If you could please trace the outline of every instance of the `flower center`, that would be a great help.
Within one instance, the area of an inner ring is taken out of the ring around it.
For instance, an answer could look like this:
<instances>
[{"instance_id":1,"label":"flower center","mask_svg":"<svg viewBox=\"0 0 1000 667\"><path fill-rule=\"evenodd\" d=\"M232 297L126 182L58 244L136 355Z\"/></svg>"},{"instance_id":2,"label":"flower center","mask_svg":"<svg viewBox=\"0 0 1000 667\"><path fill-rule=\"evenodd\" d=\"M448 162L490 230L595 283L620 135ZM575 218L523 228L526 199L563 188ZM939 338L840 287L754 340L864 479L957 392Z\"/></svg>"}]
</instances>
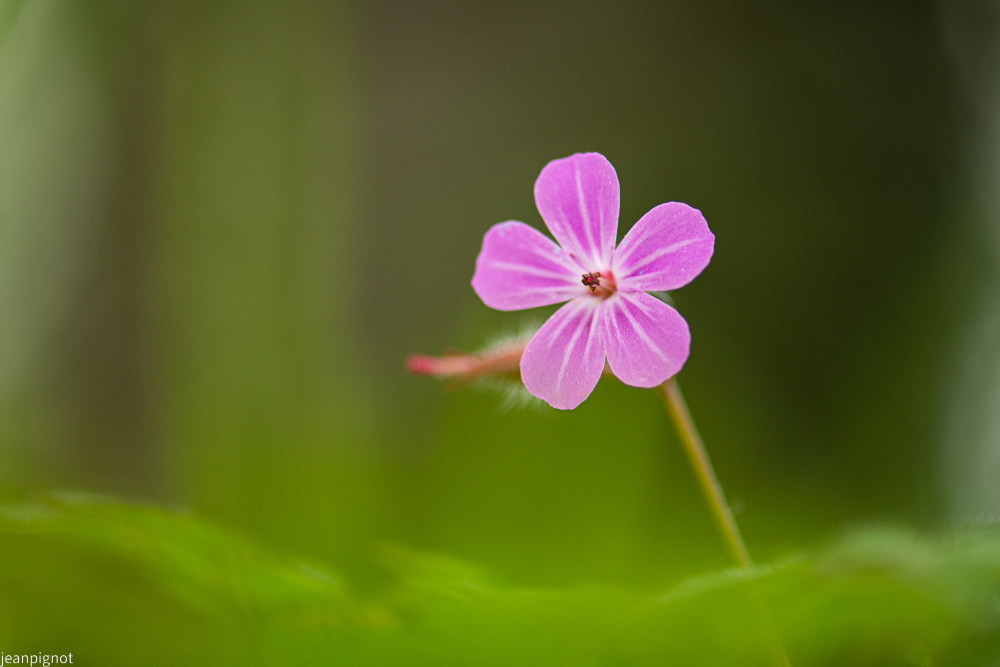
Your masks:
<instances>
[{"instance_id":1,"label":"flower center","mask_svg":"<svg viewBox=\"0 0 1000 667\"><path fill-rule=\"evenodd\" d=\"M582 275L582 284L590 289L591 294L596 297L602 298L606 298L610 296L617 290L613 275L608 271L602 272L589 272Z\"/></svg>"}]
</instances>

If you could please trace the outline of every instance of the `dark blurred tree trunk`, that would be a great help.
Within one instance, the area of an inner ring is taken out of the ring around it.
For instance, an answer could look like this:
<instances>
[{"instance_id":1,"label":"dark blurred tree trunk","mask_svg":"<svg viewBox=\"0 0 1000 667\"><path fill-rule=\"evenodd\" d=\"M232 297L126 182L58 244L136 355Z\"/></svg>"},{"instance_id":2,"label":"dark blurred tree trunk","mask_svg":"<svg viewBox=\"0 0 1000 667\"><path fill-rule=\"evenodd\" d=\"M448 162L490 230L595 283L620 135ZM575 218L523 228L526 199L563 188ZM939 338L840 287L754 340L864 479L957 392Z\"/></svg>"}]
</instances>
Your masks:
<instances>
[{"instance_id":1,"label":"dark blurred tree trunk","mask_svg":"<svg viewBox=\"0 0 1000 667\"><path fill-rule=\"evenodd\" d=\"M89 272L77 288L77 298L66 333L67 360L58 390L69 410L68 451L97 489L156 497L164 491L163 469L155 421L156 387L150 331L150 256L161 214L155 194L162 125L161 113L163 48L156 11L158 2L90 3L74 7L78 29L84 41L89 64L97 76L110 125L109 182L95 247L84 249L94 255Z\"/></svg>"}]
</instances>

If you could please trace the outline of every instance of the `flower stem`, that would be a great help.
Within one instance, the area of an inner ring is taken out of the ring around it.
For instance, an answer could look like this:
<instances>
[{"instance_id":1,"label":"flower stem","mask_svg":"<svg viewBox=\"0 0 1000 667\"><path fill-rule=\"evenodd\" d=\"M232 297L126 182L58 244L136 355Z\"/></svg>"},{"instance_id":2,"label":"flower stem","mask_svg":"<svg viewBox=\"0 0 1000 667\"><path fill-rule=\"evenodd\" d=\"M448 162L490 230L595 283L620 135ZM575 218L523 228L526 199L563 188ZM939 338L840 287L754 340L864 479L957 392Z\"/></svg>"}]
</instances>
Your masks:
<instances>
[{"instance_id":1,"label":"flower stem","mask_svg":"<svg viewBox=\"0 0 1000 667\"><path fill-rule=\"evenodd\" d=\"M753 563L725 497L702 440L698 433L684 398L675 380L671 378L660 386L666 407L674 422L685 450L720 532L733 559L745 570L753 570ZM763 597L756 596L767 630L770 636L775 664L785 667L791 667Z\"/></svg>"},{"instance_id":2,"label":"flower stem","mask_svg":"<svg viewBox=\"0 0 1000 667\"><path fill-rule=\"evenodd\" d=\"M688 407L675 380L671 378L660 386L666 406L674 422L687 455L719 529L734 560L742 567L747 569L752 568L753 564L734 518L725 498L721 487L701 438L696 429Z\"/></svg>"}]
</instances>

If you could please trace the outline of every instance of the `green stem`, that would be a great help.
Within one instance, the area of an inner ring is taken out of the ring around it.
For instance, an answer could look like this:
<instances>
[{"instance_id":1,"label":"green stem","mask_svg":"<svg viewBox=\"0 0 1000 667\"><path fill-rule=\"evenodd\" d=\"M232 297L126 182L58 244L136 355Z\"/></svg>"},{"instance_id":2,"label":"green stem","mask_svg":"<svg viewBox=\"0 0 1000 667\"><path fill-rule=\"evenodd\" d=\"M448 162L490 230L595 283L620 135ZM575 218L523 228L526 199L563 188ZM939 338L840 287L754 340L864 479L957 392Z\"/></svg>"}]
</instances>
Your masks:
<instances>
[{"instance_id":1,"label":"green stem","mask_svg":"<svg viewBox=\"0 0 1000 667\"><path fill-rule=\"evenodd\" d=\"M673 419L684 448L719 529L734 560L742 567L748 569L752 568L753 564L734 518L725 498L721 487L701 438L696 429L688 407L675 380L672 378L660 386L668 411Z\"/></svg>"},{"instance_id":2,"label":"green stem","mask_svg":"<svg viewBox=\"0 0 1000 667\"><path fill-rule=\"evenodd\" d=\"M675 380L671 378L660 386L666 407L674 422L682 443L719 530L731 555L742 569L753 570L753 563L725 497L702 440L698 433L686 403ZM771 641L775 663L783 667L791 666L773 623L773 619L762 597L757 597Z\"/></svg>"}]
</instances>

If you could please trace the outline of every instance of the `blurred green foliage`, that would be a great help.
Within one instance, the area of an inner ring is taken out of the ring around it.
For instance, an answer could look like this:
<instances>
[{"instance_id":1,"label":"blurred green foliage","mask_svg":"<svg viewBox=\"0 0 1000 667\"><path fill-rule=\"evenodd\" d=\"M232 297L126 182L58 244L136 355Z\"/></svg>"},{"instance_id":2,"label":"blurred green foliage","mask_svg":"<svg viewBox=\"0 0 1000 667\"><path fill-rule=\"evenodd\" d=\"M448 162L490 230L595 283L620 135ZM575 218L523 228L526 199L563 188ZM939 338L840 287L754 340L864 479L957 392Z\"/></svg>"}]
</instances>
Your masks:
<instances>
[{"instance_id":1,"label":"blurred green foliage","mask_svg":"<svg viewBox=\"0 0 1000 667\"><path fill-rule=\"evenodd\" d=\"M186 514L73 494L56 494L32 503L0 507L0 547L5 565L0 575L0 645L43 646L52 653L73 652L78 663L107 665L234 664L415 664L538 665L771 664L776 634L796 665L992 665L1000 654L996 589L1000 568L1000 533L994 525L968 529L943 539L927 539L899 529L873 528L851 532L820 549L805 552L751 572L732 570L691 578L661 592L606 586L557 589L510 587L481 568L449 557L384 546L375 555L386 576L378 595L360 597L322 566L273 556L242 538Z\"/></svg>"},{"instance_id":2,"label":"blurred green foliage","mask_svg":"<svg viewBox=\"0 0 1000 667\"><path fill-rule=\"evenodd\" d=\"M954 396L991 397L955 370L957 357L988 368L1000 349L987 334L969 346L963 327L988 300L997 258L976 223L965 147L989 135L967 112L995 87L990 76L966 77L995 43L996 12L982 3L774 3L429 2L0 0L0 500L6 501L0 545L0 651L31 645L101 656L101 664L176 663L199 646L204 663L315 662L318 655L358 662L482 663L516 650L534 662L732 664L761 656L759 619L745 576L733 573L656 396L606 381L578 411L503 410L493 393L449 392L402 371L406 353L469 349L548 313L494 313L478 302L469 284L483 232L493 223L515 218L540 227L530 188L545 162L580 150L600 150L615 164L622 186L621 236L649 207L675 199L702 209L719 242L707 272L673 297L693 329L693 354L680 379L751 550L765 567L751 577L771 601L777 626L799 664L926 664L951 655L975 665L993 655L996 540L990 529L946 541L918 535L948 533L957 497L984 498L983 487L940 473ZM186 508L197 516L62 495L35 504L22 501L60 487ZM989 481L985 435L946 454ZM850 532L827 548L831 535L870 521L914 528ZM971 412L956 433L990 434ZM962 71L950 63L955 43L963 47ZM269 552L335 566L308 567Z\"/></svg>"}]
</instances>

